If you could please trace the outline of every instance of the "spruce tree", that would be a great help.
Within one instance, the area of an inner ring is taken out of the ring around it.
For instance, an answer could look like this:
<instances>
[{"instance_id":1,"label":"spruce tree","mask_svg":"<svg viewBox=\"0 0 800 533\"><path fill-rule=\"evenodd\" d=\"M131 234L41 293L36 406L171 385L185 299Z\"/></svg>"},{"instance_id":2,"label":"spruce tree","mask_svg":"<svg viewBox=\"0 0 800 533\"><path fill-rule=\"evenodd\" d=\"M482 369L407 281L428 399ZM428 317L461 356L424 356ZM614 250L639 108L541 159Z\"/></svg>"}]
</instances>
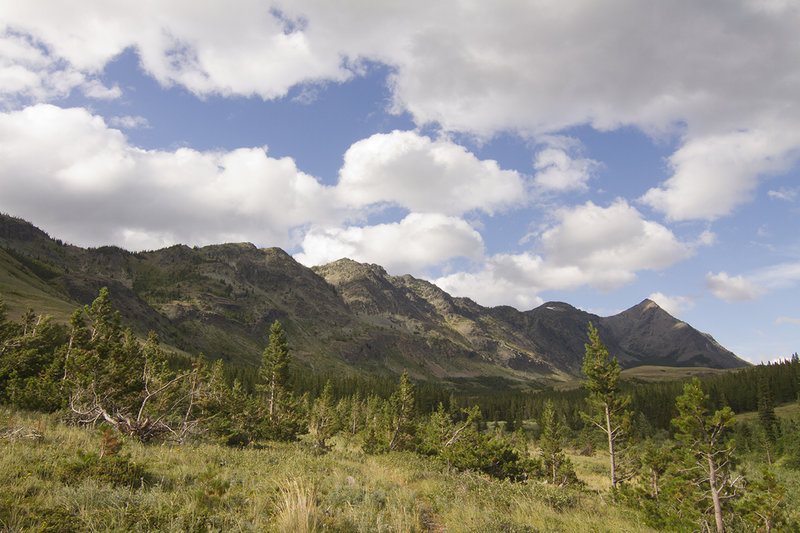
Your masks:
<instances>
[{"instance_id":1,"label":"spruce tree","mask_svg":"<svg viewBox=\"0 0 800 533\"><path fill-rule=\"evenodd\" d=\"M260 382L259 388L262 393L264 414L263 433L268 439L285 440L291 440L295 438L301 426L301 421L292 395L288 388L289 369L290 357L288 343L281 322L275 321L270 330L269 344L263 353L261 365L258 372Z\"/></svg>"},{"instance_id":2,"label":"spruce tree","mask_svg":"<svg viewBox=\"0 0 800 533\"><path fill-rule=\"evenodd\" d=\"M758 385L758 414L759 424L762 430L763 442L768 462L771 466L775 453L775 449L779 436L779 424L774 409L771 391L769 384L768 378L762 374L759 378Z\"/></svg>"},{"instance_id":3,"label":"spruce tree","mask_svg":"<svg viewBox=\"0 0 800 533\"><path fill-rule=\"evenodd\" d=\"M285 393L285 386L288 376L288 367L290 359L288 344L282 325L279 321L275 321L271 327L270 331L269 344L263 353L259 374L262 388L266 395L267 413L270 418L275 416L281 399Z\"/></svg>"},{"instance_id":4,"label":"spruce tree","mask_svg":"<svg viewBox=\"0 0 800 533\"><path fill-rule=\"evenodd\" d=\"M616 358L611 358L607 348L600 338L597 330L590 322L588 334L589 343L585 344L585 354L583 362L583 371L589 380L584 385L589 392L588 402L591 413L582 413L582 417L603 432L607 439L610 464L610 478L612 489L616 489L619 482L625 477L620 470L618 461L621 451L621 446L629 431L631 413L628 409L631 396L620 393L620 367Z\"/></svg>"},{"instance_id":5,"label":"spruce tree","mask_svg":"<svg viewBox=\"0 0 800 533\"><path fill-rule=\"evenodd\" d=\"M542 461L545 474L552 484L562 486L576 482L577 480L571 461L565 455L562 447L563 427L551 400L546 400L542 417L542 429L539 442L542 450Z\"/></svg>"},{"instance_id":6,"label":"spruce tree","mask_svg":"<svg viewBox=\"0 0 800 533\"><path fill-rule=\"evenodd\" d=\"M401 377L399 387L392 397L390 402L392 410L392 435L389 441L388 447L393 450L407 448L413 439L414 435L415 399L415 387L411 382L406 370Z\"/></svg>"}]
</instances>

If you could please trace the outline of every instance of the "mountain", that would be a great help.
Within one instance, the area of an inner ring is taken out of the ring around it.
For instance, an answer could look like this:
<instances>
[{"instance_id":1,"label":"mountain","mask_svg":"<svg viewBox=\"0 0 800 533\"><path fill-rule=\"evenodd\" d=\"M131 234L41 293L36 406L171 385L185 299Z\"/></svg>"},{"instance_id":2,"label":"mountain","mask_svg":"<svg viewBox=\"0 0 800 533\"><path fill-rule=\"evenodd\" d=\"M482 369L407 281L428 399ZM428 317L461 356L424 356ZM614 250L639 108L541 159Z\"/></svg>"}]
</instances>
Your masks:
<instances>
[{"instance_id":1,"label":"mountain","mask_svg":"<svg viewBox=\"0 0 800 533\"><path fill-rule=\"evenodd\" d=\"M0 214L0 291L13 318L29 305L64 322L76 307L91 302L105 285L124 319L140 335L154 329L166 344L184 352L243 365L257 365L272 321L281 320L298 363L313 371L394 375L406 369L417 379L456 383L504 378L510 386L526 387L579 375L589 321L593 322L607 346L624 367L649 364L727 368L747 365L712 338L671 316L649 299L612 317L599 317L561 302L550 302L524 313L510 307L486 308L467 298L452 297L433 284L410 276L390 276L381 266L344 259L309 269L278 248L259 249L247 242L190 248L182 244L155 251L132 253L116 247L80 248L57 241L25 221Z\"/></svg>"}]
</instances>

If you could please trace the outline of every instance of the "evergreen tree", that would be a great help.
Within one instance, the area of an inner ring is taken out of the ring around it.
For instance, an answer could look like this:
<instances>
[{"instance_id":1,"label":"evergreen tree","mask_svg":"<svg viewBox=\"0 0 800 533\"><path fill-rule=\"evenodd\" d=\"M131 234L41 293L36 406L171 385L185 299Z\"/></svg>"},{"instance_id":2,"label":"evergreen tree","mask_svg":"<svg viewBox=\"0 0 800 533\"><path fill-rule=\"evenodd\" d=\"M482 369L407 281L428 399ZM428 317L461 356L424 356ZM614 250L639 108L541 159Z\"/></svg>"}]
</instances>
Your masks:
<instances>
[{"instance_id":1,"label":"evergreen tree","mask_svg":"<svg viewBox=\"0 0 800 533\"><path fill-rule=\"evenodd\" d=\"M282 440L293 440L301 428L301 420L293 396L287 386L290 358L288 342L280 321L275 321L270 330L269 344L263 353L261 364L258 372L260 383L259 387L263 397L265 413L263 427L263 435L269 439Z\"/></svg>"},{"instance_id":2,"label":"evergreen tree","mask_svg":"<svg viewBox=\"0 0 800 533\"><path fill-rule=\"evenodd\" d=\"M687 469L696 487L701 488L700 496L703 501L711 500L707 508L712 510L717 532L724 532L723 505L735 496L735 487L740 480L733 472L733 440L725 440L728 432L735 422L733 413L730 408L726 407L711 414L706 406L709 396L702 391L698 378L694 378L691 383L686 383L682 394L676 400L678 416L671 421L677 430L675 438L685 445Z\"/></svg>"},{"instance_id":3,"label":"evergreen tree","mask_svg":"<svg viewBox=\"0 0 800 533\"><path fill-rule=\"evenodd\" d=\"M748 485L748 491L739 508L747 521L756 527L763 525L765 533L771 533L775 527L783 525L786 518L785 502L786 494L786 486L778 482L773 471L768 465L762 468L761 477Z\"/></svg>"},{"instance_id":4,"label":"evergreen tree","mask_svg":"<svg viewBox=\"0 0 800 533\"><path fill-rule=\"evenodd\" d=\"M551 401L547 400L545 404L542 419L542 428L539 442L542 450L542 461L545 474L552 484L562 486L576 482L577 478L572 463L565 455L562 448L562 425Z\"/></svg>"},{"instance_id":5,"label":"evergreen tree","mask_svg":"<svg viewBox=\"0 0 800 533\"><path fill-rule=\"evenodd\" d=\"M392 417L392 435L387 446L392 450L405 449L411 445L414 437L415 401L415 387L411 382L407 372L405 370L400 379L400 383L397 390L391 399Z\"/></svg>"},{"instance_id":6,"label":"evergreen tree","mask_svg":"<svg viewBox=\"0 0 800 533\"><path fill-rule=\"evenodd\" d=\"M321 395L314 402L311 411L309 425L309 431L314 438L316 450L323 451L328 449L327 439L333 436L339 428L339 423L333 397L331 380L328 380Z\"/></svg>"},{"instance_id":7,"label":"evergreen tree","mask_svg":"<svg viewBox=\"0 0 800 533\"><path fill-rule=\"evenodd\" d=\"M774 459L775 449L779 436L779 423L775 413L768 378L762 374L759 379L758 384L758 414L759 424L762 430L763 442L767 457L767 461L771 465Z\"/></svg>"},{"instance_id":8,"label":"evergreen tree","mask_svg":"<svg viewBox=\"0 0 800 533\"><path fill-rule=\"evenodd\" d=\"M616 358L611 358L607 348L600 339L596 328L590 322L588 334L589 343L585 344L585 354L583 362L583 371L589 380L583 386L590 392L587 401L591 413L582 413L583 418L605 433L608 445L610 465L610 477L612 489L616 489L619 482L626 477L620 468L619 459L622 450L621 446L629 431L631 415L629 410L630 396L620 393L620 367Z\"/></svg>"},{"instance_id":9,"label":"evergreen tree","mask_svg":"<svg viewBox=\"0 0 800 533\"><path fill-rule=\"evenodd\" d=\"M290 358L288 344L282 325L279 321L275 321L270 329L269 344L263 353L259 374L263 389L266 395L267 413L270 418L275 416L281 400L286 393L285 387L288 376L288 369Z\"/></svg>"}]
</instances>

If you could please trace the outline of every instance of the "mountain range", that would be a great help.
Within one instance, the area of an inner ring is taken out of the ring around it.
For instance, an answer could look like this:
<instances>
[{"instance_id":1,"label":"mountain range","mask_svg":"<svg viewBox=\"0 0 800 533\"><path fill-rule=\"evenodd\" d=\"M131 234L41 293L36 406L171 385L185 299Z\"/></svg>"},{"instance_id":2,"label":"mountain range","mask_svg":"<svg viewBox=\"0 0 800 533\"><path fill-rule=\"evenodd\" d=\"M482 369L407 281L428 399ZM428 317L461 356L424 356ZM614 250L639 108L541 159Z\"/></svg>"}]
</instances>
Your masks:
<instances>
[{"instance_id":1,"label":"mountain range","mask_svg":"<svg viewBox=\"0 0 800 533\"><path fill-rule=\"evenodd\" d=\"M592 321L609 350L624 367L647 365L728 368L748 365L704 333L675 318L648 299L614 316L600 317L562 302L548 302L532 310L520 311L508 306L486 308L467 298L453 297L429 282L409 276L391 276L381 266L344 259L313 268L304 267L280 248L260 249L248 242L194 247L177 245L159 250L135 253L111 246L85 249L56 240L26 221L0 213L0 292L13 318L29 307L65 322L76 307L90 303L105 285L125 322L141 335L156 330L164 344L180 351L241 365L257 365L268 337L269 326L276 320L283 322L296 362L311 371L351 373L357 372L391 376L406 370L416 379L453 383L499 377L512 386L526 388L580 376L588 323Z\"/></svg>"}]
</instances>

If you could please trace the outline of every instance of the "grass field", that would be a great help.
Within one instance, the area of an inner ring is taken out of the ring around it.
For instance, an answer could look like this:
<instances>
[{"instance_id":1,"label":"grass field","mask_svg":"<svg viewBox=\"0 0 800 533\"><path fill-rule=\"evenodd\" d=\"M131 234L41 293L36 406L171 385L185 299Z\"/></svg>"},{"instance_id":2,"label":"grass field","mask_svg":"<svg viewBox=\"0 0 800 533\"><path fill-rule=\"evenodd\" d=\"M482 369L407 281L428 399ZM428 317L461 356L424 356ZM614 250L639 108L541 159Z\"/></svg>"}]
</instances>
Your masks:
<instances>
[{"instance_id":1,"label":"grass field","mask_svg":"<svg viewBox=\"0 0 800 533\"><path fill-rule=\"evenodd\" d=\"M493 480L477 474L451 471L445 465L407 452L368 456L352 443L339 438L330 454L316 455L306 443L271 444L261 449L236 449L207 444L175 446L125 442L119 455L100 459L101 433L65 426L46 416L5 412L0 421L0 531L288 531L396 532L433 531L464 532L511 531L651 531L634 512L600 497L597 491L606 489L603 458L575 458L579 474L588 486L582 491L552 487L539 482L515 483Z\"/></svg>"},{"instance_id":2,"label":"grass field","mask_svg":"<svg viewBox=\"0 0 800 533\"><path fill-rule=\"evenodd\" d=\"M797 402L792 402L777 406L774 409L776 416L787 419L800 419L800 404ZM750 422L758 419L758 411L750 411L752 412L736 413L736 419L740 421L746 421Z\"/></svg>"}]
</instances>

